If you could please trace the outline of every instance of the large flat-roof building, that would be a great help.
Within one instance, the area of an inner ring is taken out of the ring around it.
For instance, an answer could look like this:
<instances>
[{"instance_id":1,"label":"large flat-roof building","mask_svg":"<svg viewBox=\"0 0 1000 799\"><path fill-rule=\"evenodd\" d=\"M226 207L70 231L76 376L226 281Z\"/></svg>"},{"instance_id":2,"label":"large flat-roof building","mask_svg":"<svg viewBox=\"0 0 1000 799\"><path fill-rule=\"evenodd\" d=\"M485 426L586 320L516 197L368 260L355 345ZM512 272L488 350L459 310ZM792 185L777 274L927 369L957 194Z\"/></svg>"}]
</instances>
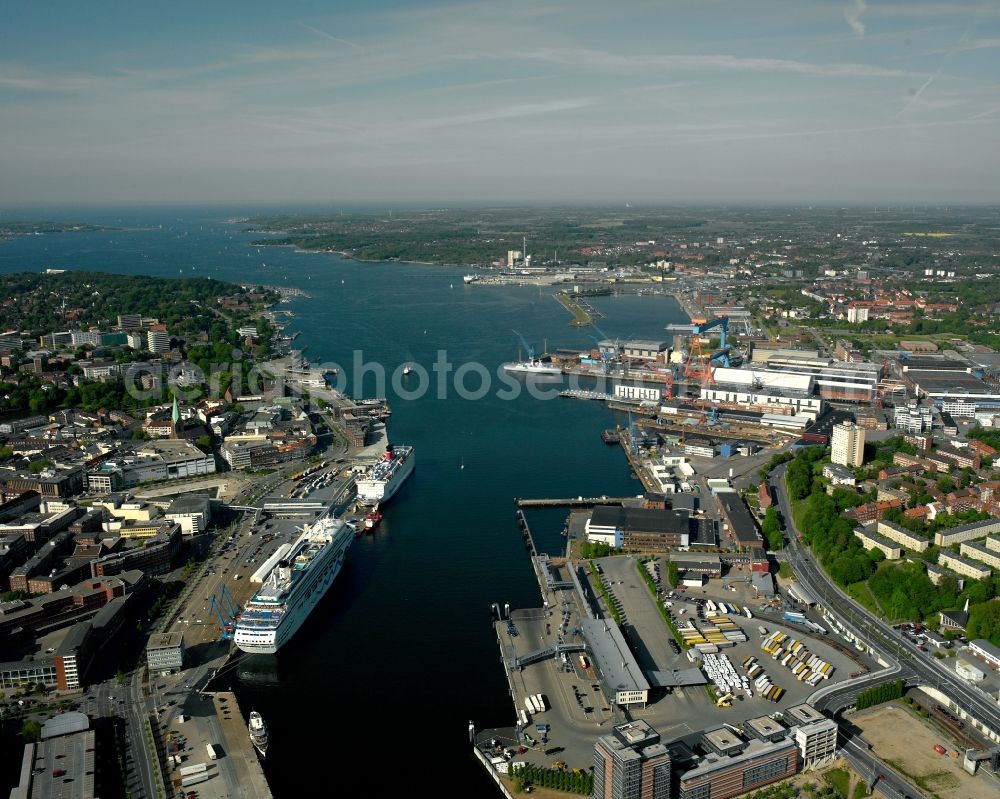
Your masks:
<instances>
[{"instance_id":1,"label":"large flat-roof building","mask_svg":"<svg viewBox=\"0 0 1000 799\"><path fill-rule=\"evenodd\" d=\"M617 625L601 619L582 619L579 626L603 690L608 701L623 706L637 704L646 705L651 686Z\"/></svg>"},{"instance_id":2,"label":"large flat-roof building","mask_svg":"<svg viewBox=\"0 0 1000 799\"><path fill-rule=\"evenodd\" d=\"M588 541L605 543L612 546L629 550L652 551L665 551L672 547L688 547L690 542L692 522L688 511L680 509L672 510L610 506L596 506L585 526Z\"/></svg>"},{"instance_id":3,"label":"large flat-roof building","mask_svg":"<svg viewBox=\"0 0 1000 799\"><path fill-rule=\"evenodd\" d=\"M186 494L176 498L164 513L165 517L179 524L183 535L196 535L202 532L207 528L211 518L211 504L208 495L202 494Z\"/></svg>"},{"instance_id":4,"label":"large flat-roof building","mask_svg":"<svg viewBox=\"0 0 1000 799\"><path fill-rule=\"evenodd\" d=\"M762 546L763 542L754 519L742 497L734 491L724 491L717 494L723 521L723 532L729 535L737 548L745 550Z\"/></svg>"},{"instance_id":5,"label":"large flat-roof building","mask_svg":"<svg viewBox=\"0 0 1000 799\"><path fill-rule=\"evenodd\" d=\"M699 762L695 767L681 774L678 781L678 799L724 799L746 793L762 786L794 775L799 770L799 748L793 739L783 738L773 742L755 740L738 747L735 742L726 749L732 754L724 754L713 751ZM740 739L733 733L727 730L727 738Z\"/></svg>"},{"instance_id":6,"label":"large flat-roof building","mask_svg":"<svg viewBox=\"0 0 1000 799\"><path fill-rule=\"evenodd\" d=\"M644 721L639 720L613 727L612 733L598 738L595 747L594 784L593 796L597 799L671 799L671 759L668 749L660 740L659 734Z\"/></svg>"},{"instance_id":7,"label":"large flat-roof building","mask_svg":"<svg viewBox=\"0 0 1000 799\"><path fill-rule=\"evenodd\" d=\"M702 574L711 577L721 577L722 571L721 557L717 554L702 552L688 552L671 550L668 554L670 561L676 564L680 573L684 574L690 572L696 574Z\"/></svg>"}]
</instances>

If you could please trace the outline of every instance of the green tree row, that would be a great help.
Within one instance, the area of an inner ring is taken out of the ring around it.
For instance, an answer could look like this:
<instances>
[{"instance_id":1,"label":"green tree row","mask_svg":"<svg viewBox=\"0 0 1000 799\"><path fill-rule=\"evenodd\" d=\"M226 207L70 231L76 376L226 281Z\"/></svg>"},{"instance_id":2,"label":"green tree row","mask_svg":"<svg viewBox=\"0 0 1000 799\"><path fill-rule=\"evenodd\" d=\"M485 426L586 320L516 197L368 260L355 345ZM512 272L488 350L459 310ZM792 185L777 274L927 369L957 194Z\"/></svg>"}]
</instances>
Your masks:
<instances>
[{"instance_id":1,"label":"green tree row","mask_svg":"<svg viewBox=\"0 0 1000 799\"><path fill-rule=\"evenodd\" d=\"M521 793L527 786L535 786L588 796L593 793L593 777L591 773L579 771L569 772L563 769L543 768L525 764L514 768L512 772L515 792Z\"/></svg>"},{"instance_id":2,"label":"green tree row","mask_svg":"<svg viewBox=\"0 0 1000 799\"><path fill-rule=\"evenodd\" d=\"M855 704L856 709L860 710L900 698L903 696L904 687L902 679L891 681L877 685L865 690L858 694Z\"/></svg>"}]
</instances>

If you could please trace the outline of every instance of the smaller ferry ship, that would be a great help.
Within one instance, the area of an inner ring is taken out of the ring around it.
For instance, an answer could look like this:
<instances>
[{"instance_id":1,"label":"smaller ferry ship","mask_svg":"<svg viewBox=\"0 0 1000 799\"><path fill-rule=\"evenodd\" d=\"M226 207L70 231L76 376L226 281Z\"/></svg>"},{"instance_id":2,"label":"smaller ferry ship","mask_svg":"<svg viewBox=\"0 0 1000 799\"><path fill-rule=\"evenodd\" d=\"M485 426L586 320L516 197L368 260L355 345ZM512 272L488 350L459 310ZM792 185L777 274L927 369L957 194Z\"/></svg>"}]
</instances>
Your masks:
<instances>
[{"instance_id":1,"label":"smaller ferry ship","mask_svg":"<svg viewBox=\"0 0 1000 799\"><path fill-rule=\"evenodd\" d=\"M251 742L262 757L266 756L268 745L268 733L266 725L260 713L256 711L252 711L250 715L248 727L249 735Z\"/></svg>"},{"instance_id":2,"label":"smaller ferry ship","mask_svg":"<svg viewBox=\"0 0 1000 799\"><path fill-rule=\"evenodd\" d=\"M414 447L406 445L391 445L387 446L384 458L373 465L357 483L357 491L358 501L366 505L375 505L389 500L412 472L415 464Z\"/></svg>"}]
</instances>

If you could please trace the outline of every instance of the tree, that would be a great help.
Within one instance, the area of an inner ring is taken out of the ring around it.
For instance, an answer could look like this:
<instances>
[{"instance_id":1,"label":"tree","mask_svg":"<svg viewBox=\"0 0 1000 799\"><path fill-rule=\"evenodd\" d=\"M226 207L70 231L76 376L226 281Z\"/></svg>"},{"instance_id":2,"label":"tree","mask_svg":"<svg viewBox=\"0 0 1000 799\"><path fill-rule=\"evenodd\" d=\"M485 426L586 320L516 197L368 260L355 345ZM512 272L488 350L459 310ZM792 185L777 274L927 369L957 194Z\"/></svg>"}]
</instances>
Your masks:
<instances>
[{"instance_id":1,"label":"tree","mask_svg":"<svg viewBox=\"0 0 1000 799\"><path fill-rule=\"evenodd\" d=\"M886 557L884 552L877 547L872 547L869 552L869 556L873 563L878 563L884 561Z\"/></svg>"},{"instance_id":2,"label":"tree","mask_svg":"<svg viewBox=\"0 0 1000 799\"><path fill-rule=\"evenodd\" d=\"M668 563L668 580L671 586L676 587L679 583L679 570L676 564L672 561Z\"/></svg>"},{"instance_id":3,"label":"tree","mask_svg":"<svg viewBox=\"0 0 1000 799\"><path fill-rule=\"evenodd\" d=\"M766 510L761 525L762 532L767 541L768 548L772 550L779 550L783 548L784 544L784 539L781 532L781 527L776 508L772 505Z\"/></svg>"},{"instance_id":4,"label":"tree","mask_svg":"<svg viewBox=\"0 0 1000 799\"><path fill-rule=\"evenodd\" d=\"M31 719L27 719L22 723L21 732L21 736L25 742L38 742L41 738L41 725L37 720Z\"/></svg>"},{"instance_id":5,"label":"tree","mask_svg":"<svg viewBox=\"0 0 1000 799\"><path fill-rule=\"evenodd\" d=\"M970 606L967 632L970 639L980 638L992 640L1000 640L1000 601L995 600L976 605Z\"/></svg>"}]
</instances>

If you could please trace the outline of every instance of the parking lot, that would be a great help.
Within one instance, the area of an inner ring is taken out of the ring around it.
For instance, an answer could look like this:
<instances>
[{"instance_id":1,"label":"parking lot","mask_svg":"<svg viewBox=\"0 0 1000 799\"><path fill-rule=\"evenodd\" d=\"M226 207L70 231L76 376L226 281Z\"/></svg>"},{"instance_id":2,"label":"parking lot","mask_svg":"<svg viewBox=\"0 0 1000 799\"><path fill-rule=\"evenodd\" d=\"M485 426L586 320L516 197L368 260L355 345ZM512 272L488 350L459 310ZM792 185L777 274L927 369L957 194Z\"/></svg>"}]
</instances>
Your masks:
<instances>
[{"instance_id":1,"label":"parking lot","mask_svg":"<svg viewBox=\"0 0 1000 799\"><path fill-rule=\"evenodd\" d=\"M730 707L716 707L704 686L654 689L647 707L618 708L606 700L595 672L585 653L550 656L509 672L515 715L525 709L530 719L526 750L514 758L545 766L557 760L572 766L586 768L592 763L594 735L606 734L614 724L640 717L648 722L668 739L724 723L737 724L751 717L765 715L805 701L817 689L797 680L788 667L761 650L761 626L769 633L779 629L833 667L832 676L819 684L825 685L865 670L861 656L830 637L815 634L782 618L780 610L753 599L751 587L740 581L746 570L734 570L732 580L711 580L705 588L674 591L662 586L660 596L678 628L691 621L700 628L708 625L706 607L708 599L749 607L754 618L735 613L726 614L748 640L719 652L720 663L727 660L739 679ZM597 560L612 604L620 615L623 633L643 672L693 669L695 665L674 641L640 572L635 557L614 557ZM502 654L507 662L559 643L583 643L575 628L585 612L575 591L563 590L546 594L547 607L513 611L510 620L497 620L495 627ZM743 688L744 658L755 657L772 682L786 691L777 704ZM598 597L604 616L611 618L599 588L588 572L581 573L586 590ZM541 712L528 712L524 697L543 693L548 708ZM661 560L654 574L662 579L667 568Z\"/></svg>"}]
</instances>

